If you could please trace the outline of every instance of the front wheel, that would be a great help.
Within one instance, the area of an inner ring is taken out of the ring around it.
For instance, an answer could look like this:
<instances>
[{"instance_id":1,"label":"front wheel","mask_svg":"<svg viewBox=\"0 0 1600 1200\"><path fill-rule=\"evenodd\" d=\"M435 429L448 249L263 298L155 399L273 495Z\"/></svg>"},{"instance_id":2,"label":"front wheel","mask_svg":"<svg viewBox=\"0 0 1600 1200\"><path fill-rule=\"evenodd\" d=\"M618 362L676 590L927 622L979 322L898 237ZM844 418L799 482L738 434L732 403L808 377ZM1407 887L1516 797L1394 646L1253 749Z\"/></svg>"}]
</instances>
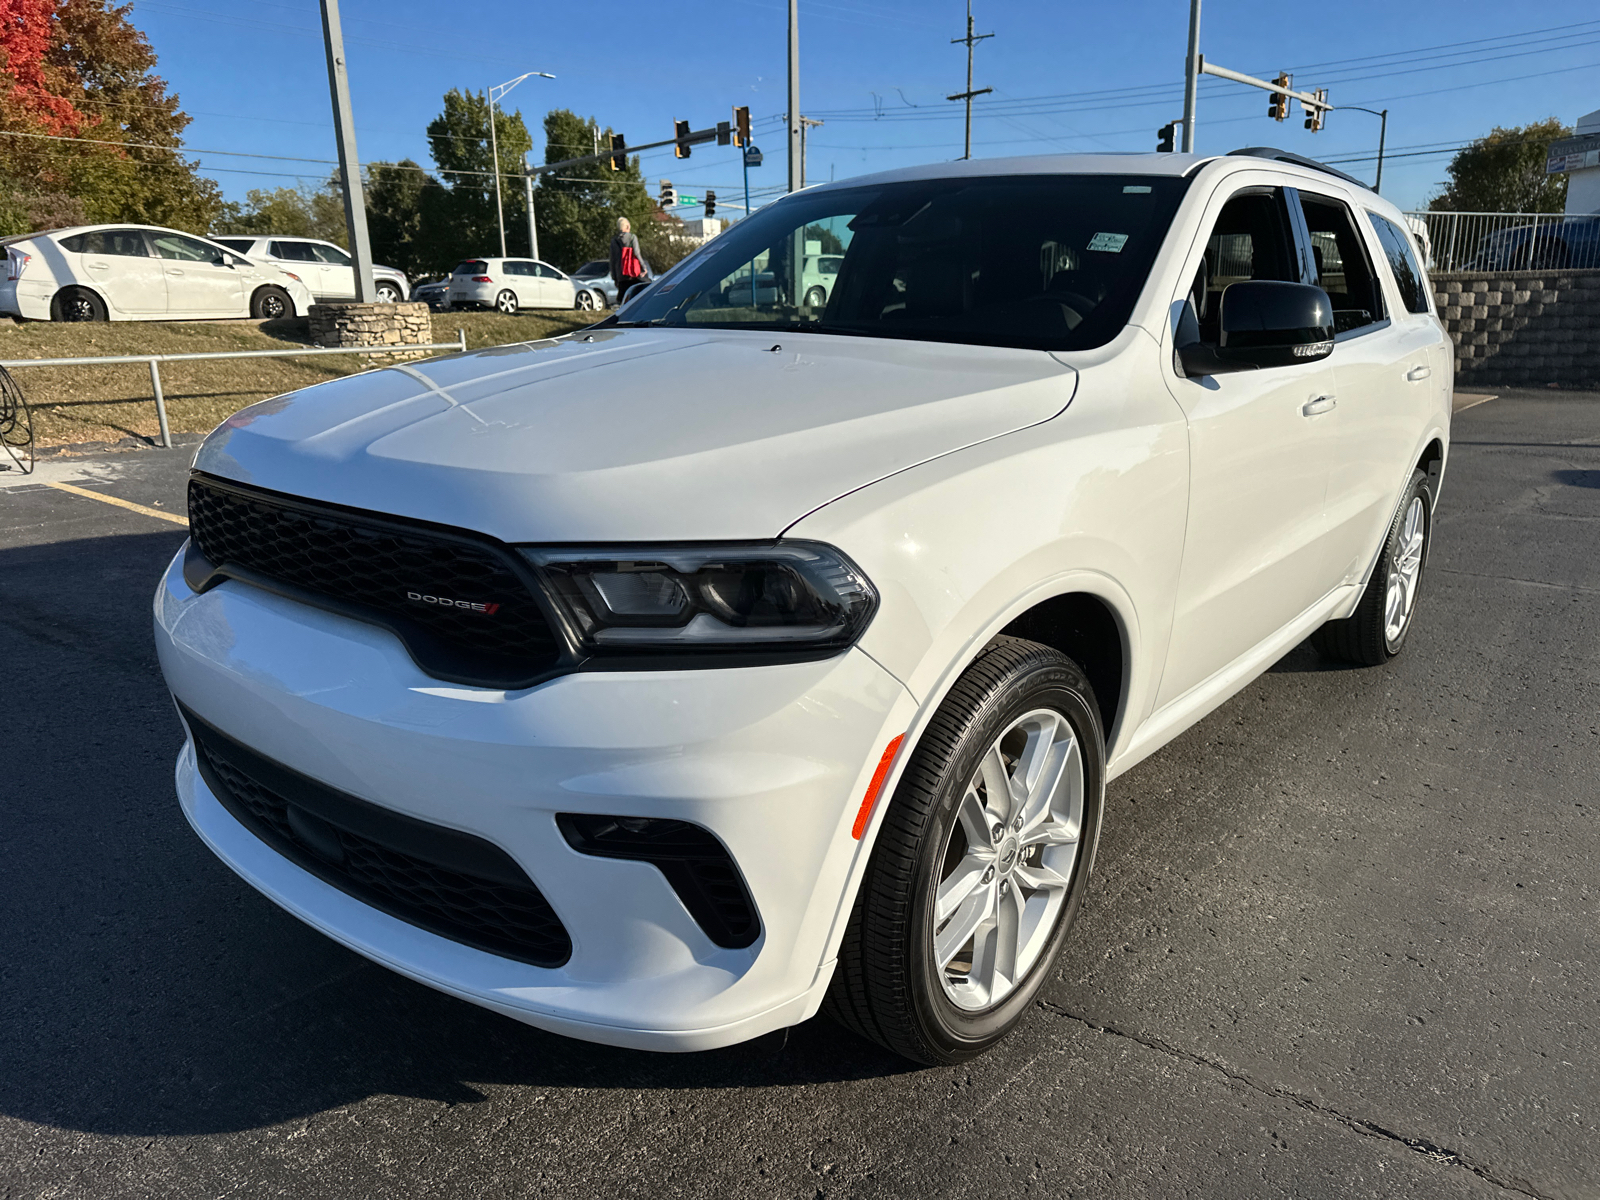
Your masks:
<instances>
[{"instance_id":1,"label":"front wheel","mask_svg":"<svg viewBox=\"0 0 1600 1200\"><path fill-rule=\"evenodd\" d=\"M399 288L391 282L381 282L376 285L376 292L377 302L387 304L396 304L402 302L402 298Z\"/></svg>"},{"instance_id":2,"label":"front wheel","mask_svg":"<svg viewBox=\"0 0 1600 1200\"><path fill-rule=\"evenodd\" d=\"M950 1065L980 1054L1002 1039L1024 1016L1061 950L1088 881L1103 801L1106 753L1093 691L1079 666L1052 648L1004 636L991 642L960 678L921 737L890 803L850 919L825 1007L839 1023L916 1062Z\"/></svg>"},{"instance_id":3,"label":"front wheel","mask_svg":"<svg viewBox=\"0 0 1600 1200\"><path fill-rule=\"evenodd\" d=\"M251 315L254 319L267 320L293 315L293 305L287 292L276 286L268 285L257 290L251 298Z\"/></svg>"},{"instance_id":4,"label":"front wheel","mask_svg":"<svg viewBox=\"0 0 1600 1200\"><path fill-rule=\"evenodd\" d=\"M820 286L814 286L805 293L804 300L804 306L812 308L820 308L826 305L826 291Z\"/></svg>"},{"instance_id":5,"label":"front wheel","mask_svg":"<svg viewBox=\"0 0 1600 1200\"><path fill-rule=\"evenodd\" d=\"M518 310L518 301L516 295L511 290L504 290L496 297L495 307L501 314L514 315Z\"/></svg>"},{"instance_id":6,"label":"front wheel","mask_svg":"<svg viewBox=\"0 0 1600 1200\"><path fill-rule=\"evenodd\" d=\"M595 311L599 306L595 293L585 289L578 292L575 301L575 309L585 311Z\"/></svg>"},{"instance_id":7,"label":"front wheel","mask_svg":"<svg viewBox=\"0 0 1600 1200\"><path fill-rule=\"evenodd\" d=\"M1355 612L1348 618L1327 622L1311 636L1312 645L1326 657L1367 666L1381 665L1399 654L1413 623L1431 539L1432 495L1427 475L1420 469L1414 471L1408 488L1393 519L1379 559Z\"/></svg>"}]
</instances>

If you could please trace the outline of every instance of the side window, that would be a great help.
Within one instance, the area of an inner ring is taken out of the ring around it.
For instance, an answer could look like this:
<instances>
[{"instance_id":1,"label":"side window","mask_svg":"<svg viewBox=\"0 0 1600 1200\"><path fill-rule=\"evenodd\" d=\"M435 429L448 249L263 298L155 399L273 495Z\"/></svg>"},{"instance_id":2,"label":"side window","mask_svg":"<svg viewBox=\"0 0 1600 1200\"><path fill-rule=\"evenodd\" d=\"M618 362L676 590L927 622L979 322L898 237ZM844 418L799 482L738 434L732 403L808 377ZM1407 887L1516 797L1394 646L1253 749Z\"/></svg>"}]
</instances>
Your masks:
<instances>
[{"instance_id":1,"label":"side window","mask_svg":"<svg viewBox=\"0 0 1600 1200\"><path fill-rule=\"evenodd\" d=\"M318 261L332 265L347 266L351 264L350 256L338 247L307 243L306 245Z\"/></svg>"},{"instance_id":2,"label":"side window","mask_svg":"<svg viewBox=\"0 0 1600 1200\"><path fill-rule=\"evenodd\" d=\"M1340 333L1361 328L1383 319L1384 309L1374 272L1349 210L1342 202L1301 191L1301 202L1311 242L1319 284L1332 300L1336 332Z\"/></svg>"},{"instance_id":3,"label":"side window","mask_svg":"<svg viewBox=\"0 0 1600 1200\"><path fill-rule=\"evenodd\" d=\"M533 266L539 277L559 280L564 278L557 270L543 263L537 263Z\"/></svg>"},{"instance_id":4,"label":"side window","mask_svg":"<svg viewBox=\"0 0 1600 1200\"><path fill-rule=\"evenodd\" d=\"M311 244L287 240L271 242L269 251L274 258L289 261L314 262L318 261L312 250Z\"/></svg>"},{"instance_id":5,"label":"side window","mask_svg":"<svg viewBox=\"0 0 1600 1200\"><path fill-rule=\"evenodd\" d=\"M519 276L529 275L533 273L528 269L528 264L518 261L509 261L504 261L502 273L506 275Z\"/></svg>"},{"instance_id":6,"label":"side window","mask_svg":"<svg viewBox=\"0 0 1600 1200\"><path fill-rule=\"evenodd\" d=\"M221 252L209 244L183 235L162 232L151 234L159 258L176 261L202 263L210 263L221 257Z\"/></svg>"},{"instance_id":7,"label":"side window","mask_svg":"<svg viewBox=\"0 0 1600 1200\"><path fill-rule=\"evenodd\" d=\"M1280 189L1264 189L1236 195L1225 204L1206 242L1204 262L1191 287L1190 296L1199 317L1201 340L1212 344L1219 340L1221 295L1230 284L1246 280L1299 282L1299 267L1293 251L1293 242L1284 197Z\"/></svg>"},{"instance_id":8,"label":"side window","mask_svg":"<svg viewBox=\"0 0 1600 1200\"><path fill-rule=\"evenodd\" d=\"M1428 296L1429 287L1426 277L1419 266L1408 239L1402 230L1386 218L1373 213L1368 213L1393 274L1404 306L1410 313L1426 313L1430 311Z\"/></svg>"},{"instance_id":9,"label":"side window","mask_svg":"<svg viewBox=\"0 0 1600 1200\"><path fill-rule=\"evenodd\" d=\"M103 230L88 232L61 239L62 247L72 253L149 257L149 250L140 231L136 230Z\"/></svg>"}]
</instances>

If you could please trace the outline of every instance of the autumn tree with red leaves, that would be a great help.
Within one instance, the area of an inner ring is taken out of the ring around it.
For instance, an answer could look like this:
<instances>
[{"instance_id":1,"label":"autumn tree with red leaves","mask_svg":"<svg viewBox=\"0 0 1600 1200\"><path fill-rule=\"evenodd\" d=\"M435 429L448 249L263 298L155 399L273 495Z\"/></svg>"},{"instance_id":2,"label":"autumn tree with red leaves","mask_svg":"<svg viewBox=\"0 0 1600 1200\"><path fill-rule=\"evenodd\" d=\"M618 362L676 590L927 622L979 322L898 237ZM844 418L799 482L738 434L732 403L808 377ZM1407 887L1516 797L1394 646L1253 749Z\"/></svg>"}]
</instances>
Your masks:
<instances>
[{"instance_id":1,"label":"autumn tree with red leaves","mask_svg":"<svg viewBox=\"0 0 1600 1200\"><path fill-rule=\"evenodd\" d=\"M181 133L190 121L155 70L156 56L147 39L128 19L132 6L101 0L0 0L0 232L21 232L87 221L124 221L169 225L204 233L221 204L216 184L195 174L197 164L181 156Z\"/></svg>"}]
</instances>

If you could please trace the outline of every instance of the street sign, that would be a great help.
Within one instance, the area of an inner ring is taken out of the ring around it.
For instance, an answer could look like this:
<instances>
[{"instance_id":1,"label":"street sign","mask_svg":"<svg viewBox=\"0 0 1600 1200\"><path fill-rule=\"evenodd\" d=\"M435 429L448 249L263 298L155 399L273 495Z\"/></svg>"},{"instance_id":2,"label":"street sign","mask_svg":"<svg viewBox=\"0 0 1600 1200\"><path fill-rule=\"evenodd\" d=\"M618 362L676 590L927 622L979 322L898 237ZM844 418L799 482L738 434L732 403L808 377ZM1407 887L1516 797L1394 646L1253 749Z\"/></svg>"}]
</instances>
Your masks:
<instances>
[{"instance_id":1,"label":"street sign","mask_svg":"<svg viewBox=\"0 0 1600 1200\"><path fill-rule=\"evenodd\" d=\"M744 165L747 167L760 167L763 162L763 156L758 147L751 145L746 148L744 158Z\"/></svg>"},{"instance_id":2,"label":"street sign","mask_svg":"<svg viewBox=\"0 0 1600 1200\"><path fill-rule=\"evenodd\" d=\"M699 202L699 198L692 194L678 192L676 202L677 206L696 206Z\"/></svg>"}]
</instances>

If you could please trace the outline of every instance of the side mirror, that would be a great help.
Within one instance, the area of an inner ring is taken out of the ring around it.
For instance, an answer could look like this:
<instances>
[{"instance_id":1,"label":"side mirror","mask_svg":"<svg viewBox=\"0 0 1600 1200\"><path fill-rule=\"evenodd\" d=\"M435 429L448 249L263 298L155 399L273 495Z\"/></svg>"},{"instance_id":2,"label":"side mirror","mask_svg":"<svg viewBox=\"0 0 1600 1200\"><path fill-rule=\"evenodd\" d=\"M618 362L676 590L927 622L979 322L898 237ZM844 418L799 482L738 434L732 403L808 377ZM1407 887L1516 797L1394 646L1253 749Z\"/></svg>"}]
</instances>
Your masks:
<instances>
[{"instance_id":1,"label":"side mirror","mask_svg":"<svg viewBox=\"0 0 1600 1200\"><path fill-rule=\"evenodd\" d=\"M1177 354L1185 376L1192 377L1321 361L1332 353L1334 334L1332 301L1321 288L1308 284L1252 280L1232 284L1223 291L1220 306L1220 344L1213 346L1198 341L1198 325L1186 319L1179 322Z\"/></svg>"}]
</instances>

